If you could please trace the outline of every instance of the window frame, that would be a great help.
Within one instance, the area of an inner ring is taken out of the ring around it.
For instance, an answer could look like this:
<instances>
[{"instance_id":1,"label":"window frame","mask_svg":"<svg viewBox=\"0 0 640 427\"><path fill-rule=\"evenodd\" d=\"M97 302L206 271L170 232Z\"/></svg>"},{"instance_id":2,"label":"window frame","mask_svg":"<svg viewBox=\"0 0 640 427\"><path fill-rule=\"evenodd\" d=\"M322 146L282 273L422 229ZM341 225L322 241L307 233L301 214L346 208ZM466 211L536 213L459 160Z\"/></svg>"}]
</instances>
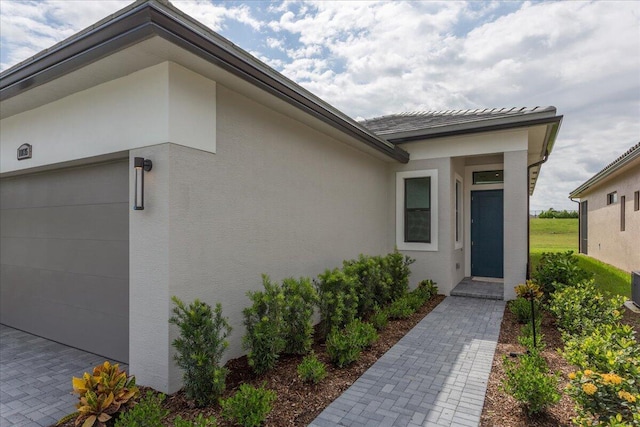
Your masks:
<instances>
[{"instance_id":1,"label":"window frame","mask_svg":"<svg viewBox=\"0 0 640 427\"><path fill-rule=\"evenodd\" d=\"M607 194L606 204L609 205L610 205L614 204L618 202L618 198L617 191L614 191Z\"/></svg>"},{"instance_id":2,"label":"window frame","mask_svg":"<svg viewBox=\"0 0 640 427\"><path fill-rule=\"evenodd\" d=\"M640 209L640 191L635 191L634 194L634 211L639 211Z\"/></svg>"},{"instance_id":3,"label":"window frame","mask_svg":"<svg viewBox=\"0 0 640 427\"><path fill-rule=\"evenodd\" d=\"M621 232L625 231L626 224L625 223L625 212L626 196L621 196L620 199L620 230Z\"/></svg>"},{"instance_id":4,"label":"window frame","mask_svg":"<svg viewBox=\"0 0 640 427\"><path fill-rule=\"evenodd\" d=\"M454 229L454 249L460 249L464 247L464 189L463 180L461 176L455 173L454 188L455 193L454 198L455 208L454 222L455 220Z\"/></svg>"},{"instance_id":5,"label":"window frame","mask_svg":"<svg viewBox=\"0 0 640 427\"><path fill-rule=\"evenodd\" d=\"M438 251L438 237L439 233L438 226L438 169L430 169L428 170L420 170L396 172L396 245L399 250L430 251ZM405 180L413 178L425 178L430 177L430 230L431 238L429 243L421 242L407 242L405 239L405 205Z\"/></svg>"}]
</instances>

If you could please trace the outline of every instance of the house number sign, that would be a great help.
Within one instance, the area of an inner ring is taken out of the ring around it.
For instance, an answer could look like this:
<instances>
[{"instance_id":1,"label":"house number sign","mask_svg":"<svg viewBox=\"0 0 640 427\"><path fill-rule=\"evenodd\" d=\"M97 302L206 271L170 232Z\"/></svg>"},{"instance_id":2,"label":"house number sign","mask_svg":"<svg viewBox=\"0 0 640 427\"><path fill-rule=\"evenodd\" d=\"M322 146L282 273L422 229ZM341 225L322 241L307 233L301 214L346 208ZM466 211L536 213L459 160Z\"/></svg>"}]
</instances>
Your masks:
<instances>
[{"instance_id":1,"label":"house number sign","mask_svg":"<svg viewBox=\"0 0 640 427\"><path fill-rule=\"evenodd\" d=\"M28 159L32 157L32 145L26 143L17 148L17 160L21 160Z\"/></svg>"}]
</instances>

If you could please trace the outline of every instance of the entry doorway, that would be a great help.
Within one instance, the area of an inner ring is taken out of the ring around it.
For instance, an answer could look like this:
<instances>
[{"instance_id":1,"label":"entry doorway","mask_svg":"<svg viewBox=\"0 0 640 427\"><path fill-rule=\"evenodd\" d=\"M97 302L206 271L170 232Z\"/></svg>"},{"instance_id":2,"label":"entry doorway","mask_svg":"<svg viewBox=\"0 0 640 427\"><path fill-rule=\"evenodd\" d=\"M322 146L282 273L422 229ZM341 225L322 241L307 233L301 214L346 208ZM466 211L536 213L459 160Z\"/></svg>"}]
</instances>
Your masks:
<instances>
[{"instance_id":1,"label":"entry doorway","mask_svg":"<svg viewBox=\"0 0 640 427\"><path fill-rule=\"evenodd\" d=\"M471 275L477 277L504 278L504 225L503 202L503 190L471 191Z\"/></svg>"}]
</instances>

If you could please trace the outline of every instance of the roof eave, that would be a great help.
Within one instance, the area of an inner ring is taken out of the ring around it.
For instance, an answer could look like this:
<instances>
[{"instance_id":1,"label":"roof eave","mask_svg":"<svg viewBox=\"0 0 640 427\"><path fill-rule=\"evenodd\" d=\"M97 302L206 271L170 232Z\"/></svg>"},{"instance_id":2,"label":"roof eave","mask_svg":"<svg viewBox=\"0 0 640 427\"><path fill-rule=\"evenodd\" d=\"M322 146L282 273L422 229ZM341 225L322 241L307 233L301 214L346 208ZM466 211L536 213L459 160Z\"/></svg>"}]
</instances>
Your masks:
<instances>
[{"instance_id":1,"label":"roof eave","mask_svg":"<svg viewBox=\"0 0 640 427\"><path fill-rule=\"evenodd\" d=\"M559 127L563 117L562 115L556 116L555 111L542 113L538 115L526 117L515 117L487 120L481 122L475 121L451 125L438 126L430 128L398 133L391 133L384 135L387 141L397 144L401 144L415 141L477 133L489 132L541 125L551 125L555 124Z\"/></svg>"},{"instance_id":2,"label":"roof eave","mask_svg":"<svg viewBox=\"0 0 640 427\"><path fill-rule=\"evenodd\" d=\"M155 36L161 37L245 80L346 134L360 141L393 159L403 163L409 162L409 154L401 148L371 133L352 119L319 98L256 59L231 43L173 7L152 0L133 5L41 53L11 68L0 74L0 101L16 96L32 88L47 83L118 51Z\"/></svg>"},{"instance_id":3,"label":"roof eave","mask_svg":"<svg viewBox=\"0 0 640 427\"><path fill-rule=\"evenodd\" d=\"M628 156L621 160L612 167L606 167L570 193L568 198L580 198L584 192L607 178L612 174L618 171L637 159L640 159L640 149L633 152Z\"/></svg>"}]
</instances>

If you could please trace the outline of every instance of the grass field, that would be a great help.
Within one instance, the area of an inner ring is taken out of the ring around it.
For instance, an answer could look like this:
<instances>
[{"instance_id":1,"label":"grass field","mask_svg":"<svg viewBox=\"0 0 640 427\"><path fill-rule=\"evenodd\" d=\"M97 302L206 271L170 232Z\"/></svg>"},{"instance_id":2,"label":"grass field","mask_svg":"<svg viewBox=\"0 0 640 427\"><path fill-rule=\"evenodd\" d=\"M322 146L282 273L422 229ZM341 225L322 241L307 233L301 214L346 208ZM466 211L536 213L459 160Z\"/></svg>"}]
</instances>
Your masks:
<instances>
[{"instance_id":1,"label":"grass field","mask_svg":"<svg viewBox=\"0 0 640 427\"><path fill-rule=\"evenodd\" d=\"M530 218L530 247L532 271L538 265L542 252L561 252L571 250L578 253L578 219L550 219ZM604 291L629 297L631 293L631 281L629 273L590 257L578 254L580 267L594 274L595 283Z\"/></svg>"}]
</instances>

